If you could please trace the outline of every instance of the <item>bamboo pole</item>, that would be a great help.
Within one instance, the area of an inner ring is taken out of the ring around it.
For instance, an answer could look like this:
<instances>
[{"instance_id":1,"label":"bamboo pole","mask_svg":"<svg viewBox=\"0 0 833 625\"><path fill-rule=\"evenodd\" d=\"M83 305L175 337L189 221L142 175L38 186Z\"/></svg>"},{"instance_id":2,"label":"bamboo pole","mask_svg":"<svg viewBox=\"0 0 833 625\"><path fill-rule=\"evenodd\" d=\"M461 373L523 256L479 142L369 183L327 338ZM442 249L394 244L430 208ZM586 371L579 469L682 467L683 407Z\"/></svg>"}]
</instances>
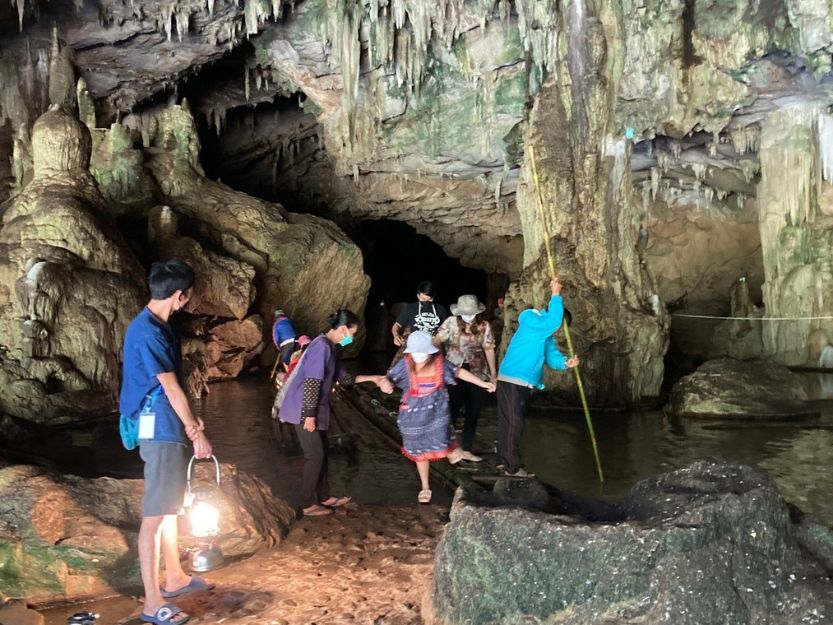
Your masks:
<instances>
[{"instance_id":1,"label":"bamboo pole","mask_svg":"<svg viewBox=\"0 0 833 625\"><path fill-rule=\"evenodd\" d=\"M280 348L278 348L278 353L270 375L270 380L274 379L276 377L276 373L278 369L279 364L281 361L281 355Z\"/></svg>"},{"instance_id":2,"label":"bamboo pole","mask_svg":"<svg viewBox=\"0 0 833 625\"><path fill-rule=\"evenodd\" d=\"M544 241L549 269L552 279L557 279L555 264L551 248L550 235L546 220L543 200L537 170L534 147L529 145L529 153L533 180L536 191L538 210ZM592 445L599 481L603 483L604 479L594 430L578 365L573 368ZM573 359L575 355L568 324L561 323L568 348L569 357Z\"/></svg>"}]
</instances>

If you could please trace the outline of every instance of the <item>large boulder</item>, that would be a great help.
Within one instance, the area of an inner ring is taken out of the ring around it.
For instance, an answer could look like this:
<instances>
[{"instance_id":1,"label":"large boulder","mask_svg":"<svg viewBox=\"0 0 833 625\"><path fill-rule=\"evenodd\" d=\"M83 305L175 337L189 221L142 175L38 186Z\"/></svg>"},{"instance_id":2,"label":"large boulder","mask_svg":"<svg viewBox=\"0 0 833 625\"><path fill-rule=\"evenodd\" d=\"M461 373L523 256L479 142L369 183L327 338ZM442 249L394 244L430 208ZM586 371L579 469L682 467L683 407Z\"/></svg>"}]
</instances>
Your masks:
<instances>
[{"instance_id":1,"label":"large boulder","mask_svg":"<svg viewBox=\"0 0 833 625\"><path fill-rule=\"evenodd\" d=\"M699 462L686 468L638 483L617 510L593 522L581 514L560 515L493 502L482 496L477 504L459 491L452 508L451 521L437 549L433 594L433 617L436 624L550 623L562 625L673 623L677 625L791 625L804 622L818 622L833 611L833 595L829 582L829 557L833 536L828 529L806 520L800 525L793 521L790 509L762 471L750 467Z\"/></svg>"},{"instance_id":2,"label":"large boulder","mask_svg":"<svg viewBox=\"0 0 833 625\"><path fill-rule=\"evenodd\" d=\"M60 601L78 601L136 589L141 585L136 544L141 516L142 480L90 479L56 474L36 467L16 465L0 469L0 589L8 596L21 597L38 604ZM222 465L220 489L213 494L220 504L221 522L219 543L226 556L249 556L262 547L278 544L297 515L288 504L272 495L268 486L258 479L239 471L232 465ZM212 483L211 466L202 462L195 469L193 480L194 486ZM187 525L180 516L181 545L188 546Z\"/></svg>"},{"instance_id":3,"label":"large boulder","mask_svg":"<svg viewBox=\"0 0 833 625\"><path fill-rule=\"evenodd\" d=\"M693 373L680 379L672 389L666 409L668 413L679 416L698 418L742 417L747 418L790 418L818 416L819 410L808 403L808 396L802 378L785 367L768 361L741 361L728 358L707 361Z\"/></svg>"}]
</instances>

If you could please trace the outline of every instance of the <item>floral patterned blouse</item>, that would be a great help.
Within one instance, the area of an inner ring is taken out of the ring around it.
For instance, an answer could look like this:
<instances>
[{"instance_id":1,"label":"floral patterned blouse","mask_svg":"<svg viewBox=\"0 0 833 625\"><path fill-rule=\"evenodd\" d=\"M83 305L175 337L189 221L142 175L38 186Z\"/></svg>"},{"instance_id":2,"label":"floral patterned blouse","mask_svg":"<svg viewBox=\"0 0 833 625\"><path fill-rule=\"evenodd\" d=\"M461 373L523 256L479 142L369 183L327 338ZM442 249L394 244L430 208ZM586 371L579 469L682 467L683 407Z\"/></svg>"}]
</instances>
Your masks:
<instances>
[{"instance_id":1,"label":"floral patterned blouse","mask_svg":"<svg viewBox=\"0 0 833 625\"><path fill-rule=\"evenodd\" d=\"M494 348L495 343L490 322L484 320L479 323L479 332L475 335L460 332L458 322L459 316L451 316L444 321L438 331L437 336L441 338L446 350L446 359L456 366L463 366L476 376L486 381L490 381L490 372L486 358L485 349Z\"/></svg>"}]
</instances>

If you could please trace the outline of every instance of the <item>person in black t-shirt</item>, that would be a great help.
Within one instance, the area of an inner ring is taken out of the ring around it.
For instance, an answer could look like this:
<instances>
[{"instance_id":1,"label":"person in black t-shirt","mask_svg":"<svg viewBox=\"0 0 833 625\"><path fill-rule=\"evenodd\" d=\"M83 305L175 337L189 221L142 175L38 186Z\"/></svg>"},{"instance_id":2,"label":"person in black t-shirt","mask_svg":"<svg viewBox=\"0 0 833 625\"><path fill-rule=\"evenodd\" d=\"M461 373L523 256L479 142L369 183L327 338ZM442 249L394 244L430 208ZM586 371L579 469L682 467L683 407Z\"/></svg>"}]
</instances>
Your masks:
<instances>
[{"instance_id":1,"label":"person in black t-shirt","mask_svg":"<svg viewBox=\"0 0 833 625\"><path fill-rule=\"evenodd\" d=\"M424 281L417 286L417 301L407 305L397 318L391 329L394 343L398 348L404 345L409 332L420 330L435 336L441 323L450 316L448 309L444 306L434 302L435 288L432 282Z\"/></svg>"}]
</instances>

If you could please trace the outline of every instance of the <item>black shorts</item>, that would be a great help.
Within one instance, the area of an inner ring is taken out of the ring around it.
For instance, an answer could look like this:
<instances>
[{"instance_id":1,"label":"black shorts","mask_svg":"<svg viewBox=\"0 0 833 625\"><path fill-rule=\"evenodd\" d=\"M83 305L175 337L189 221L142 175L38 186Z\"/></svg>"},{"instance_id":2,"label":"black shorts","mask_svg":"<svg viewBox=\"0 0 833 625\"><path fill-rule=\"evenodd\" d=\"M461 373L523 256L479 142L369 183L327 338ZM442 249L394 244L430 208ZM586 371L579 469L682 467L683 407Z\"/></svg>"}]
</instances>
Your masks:
<instances>
[{"instance_id":1,"label":"black shorts","mask_svg":"<svg viewBox=\"0 0 833 625\"><path fill-rule=\"evenodd\" d=\"M143 441L140 445L140 455L145 463L144 478L143 517L163 516L178 514L183 504L187 480L186 475L188 463L192 455L190 449L182 443Z\"/></svg>"},{"instance_id":2,"label":"black shorts","mask_svg":"<svg viewBox=\"0 0 833 625\"><path fill-rule=\"evenodd\" d=\"M281 362L286 365L289 364L291 357L295 350L295 342L294 341L287 343L280 347L279 348Z\"/></svg>"}]
</instances>

